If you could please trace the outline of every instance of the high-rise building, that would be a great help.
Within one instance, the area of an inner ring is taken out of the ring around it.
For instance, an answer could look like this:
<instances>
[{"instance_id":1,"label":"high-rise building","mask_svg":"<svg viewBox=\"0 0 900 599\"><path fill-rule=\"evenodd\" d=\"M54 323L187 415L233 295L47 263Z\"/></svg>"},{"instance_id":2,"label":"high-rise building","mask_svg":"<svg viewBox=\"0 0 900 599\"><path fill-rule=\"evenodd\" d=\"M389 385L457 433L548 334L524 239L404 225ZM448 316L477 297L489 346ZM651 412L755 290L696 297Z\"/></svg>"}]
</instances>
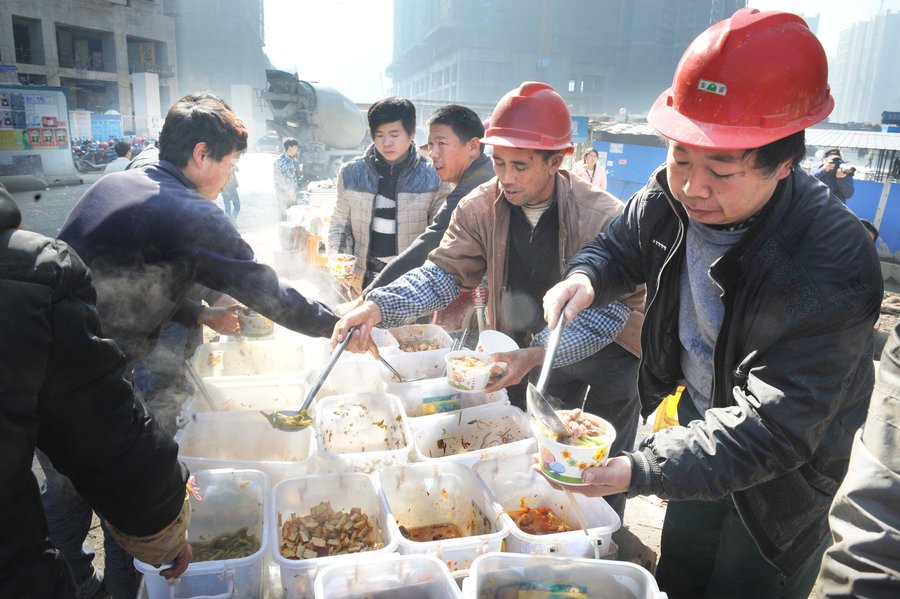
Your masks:
<instances>
[{"instance_id":1,"label":"high-rise building","mask_svg":"<svg viewBox=\"0 0 900 599\"><path fill-rule=\"evenodd\" d=\"M851 27L841 33L836 57L831 66L830 82L836 106L830 118L831 122L879 122L882 111L897 110L900 105L900 71L897 58L900 54L900 12L885 12L866 21L854 23Z\"/></svg>"},{"instance_id":2,"label":"high-rise building","mask_svg":"<svg viewBox=\"0 0 900 599\"><path fill-rule=\"evenodd\" d=\"M122 116L124 131L144 136L155 134L168 107L184 93L206 88L226 99L249 124L257 123L260 135L264 134L264 109L256 99L255 89L264 88L268 62L263 52L263 0L4 0L0 5L0 62L15 65L21 84L59 86L66 88L68 109L97 112L118 111Z\"/></svg>"},{"instance_id":3,"label":"high-rise building","mask_svg":"<svg viewBox=\"0 0 900 599\"><path fill-rule=\"evenodd\" d=\"M256 91L266 87L265 69L270 65L263 51L264 41L264 25L263 0L164 0L166 12L174 18L177 47L178 82L183 94L199 90L208 90L223 98L251 129L251 139L265 134L265 105L257 100Z\"/></svg>"},{"instance_id":4,"label":"high-rise building","mask_svg":"<svg viewBox=\"0 0 900 599\"><path fill-rule=\"evenodd\" d=\"M138 104L152 94L156 104L167 102L177 91L175 60L175 22L166 15L160 2L149 0L134 2L127 0L4 0L0 5L0 62L16 65L20 83L66 87L68 109L101 112L116 110L122 114L125 129L146 128L148 115L135 110L134 83L138 85ZM136 124L135 116L144 118Z\"/></svg>"},{"instance_id":5,"label":"high-rise building","mask_svg":"<svg viewBox=\"0 0 900 599\"><path fill-rule=\"evenodd\" d=\"M676 64L690 41L705 28L746 5L745 0L687 0L676 3L665 0L394 0L394 38L393 61L387 70L393 81L393 93L414 100L424 111L451 102L464 103L486 116L502 95L523 81L536 80L551 84L565 97L573 114L611 113L623 106L635 113L645 112L658 94L670 85Z\"/></svg>"}]
</instances>

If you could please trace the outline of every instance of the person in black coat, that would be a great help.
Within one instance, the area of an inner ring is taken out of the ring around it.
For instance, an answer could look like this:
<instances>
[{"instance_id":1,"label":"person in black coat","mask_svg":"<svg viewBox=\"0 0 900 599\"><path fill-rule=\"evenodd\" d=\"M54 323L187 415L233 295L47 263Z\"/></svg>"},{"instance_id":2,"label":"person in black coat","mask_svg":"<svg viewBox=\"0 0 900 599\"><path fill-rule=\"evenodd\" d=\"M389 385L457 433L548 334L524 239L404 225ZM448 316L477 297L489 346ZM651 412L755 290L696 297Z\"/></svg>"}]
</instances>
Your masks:
<instances>
[{"instance_id":1,"label":"person in black coat","mask_svg":"<svg viewBox=\"0 0 900 599\"><path fill-rule=\"evenodd\" d=\"M190 511L186 493L187 469L176 460L177 446L135 401L129 384L123 377L125 359L114 342L102 337L94 303L95 293L88 269L67 244L21 229L21 212L0 184L0 334L6 341L0 347L0 489L0 597L76 598L81 596L65 559L50 541L36 478L31 468L35 448L42 450L60 472L68 476L87 502L107 521L112 535L139 559L157 565L174 560L174 565L162 573L169 578L182 574L193 555L186 538Z\"/></svg>"}]
</instances>

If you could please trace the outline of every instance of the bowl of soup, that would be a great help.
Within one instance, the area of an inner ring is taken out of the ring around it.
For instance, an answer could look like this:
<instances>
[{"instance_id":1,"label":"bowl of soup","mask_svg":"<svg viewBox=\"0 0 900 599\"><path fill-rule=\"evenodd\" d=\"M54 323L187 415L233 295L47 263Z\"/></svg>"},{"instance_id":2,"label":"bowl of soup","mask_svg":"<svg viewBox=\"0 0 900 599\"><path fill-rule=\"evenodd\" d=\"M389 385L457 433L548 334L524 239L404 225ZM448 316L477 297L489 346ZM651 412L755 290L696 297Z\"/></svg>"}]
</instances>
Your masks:
<instances>
[{"instance_id":1,"label":"bowl of soup","mask_svg":"<svg viewBox=\"0 0 900 599\"><path fill-rule=\"evenodd\" d=\"M494 364L489 355L481 352L466 350L450 351L445 357L447 382L452 388L465 392L482 392L488 385Z\"/></svg>"},{"instance_id":2,"label":"bowl of soup","mask_svg":"<svg viewBox=\"0 0 900 599\"><path fill-rule=\"evenodd\" d=\"M616 433L612 424L596 415L590 414L579 409L555 411L566 425L570 433L568 437L558 438L556 434L542 426L539 421L534 421L533 426L538 448L541 472L548 478L559 483L578 486L585 485L582 478L583 474L588 468L603 466L606 462Z\"/></svg>"},{"instance_id":3,"label":"bowl of soup","mask_svg":"<svg viewBox=\"0 0 900 599\"><path fill-rule=\"evenodd\" d=\"M241 335L252 337L266 336L272 333L274 329L274 325L273 321L249 308L239 309L237 314Z\"/></svg>"},{"instance_id":4,"label":"bowl of soup","mask_svg":"<svg viewBox=\"0 0 900 599\"><path fill-rule=\"evenodd\" d=\"M353 277L357 261L357 257L350 254L337 253L329 255L328 264L328 268L332 275L339 279L347 279Z\"/></svg>"}]
</instances>

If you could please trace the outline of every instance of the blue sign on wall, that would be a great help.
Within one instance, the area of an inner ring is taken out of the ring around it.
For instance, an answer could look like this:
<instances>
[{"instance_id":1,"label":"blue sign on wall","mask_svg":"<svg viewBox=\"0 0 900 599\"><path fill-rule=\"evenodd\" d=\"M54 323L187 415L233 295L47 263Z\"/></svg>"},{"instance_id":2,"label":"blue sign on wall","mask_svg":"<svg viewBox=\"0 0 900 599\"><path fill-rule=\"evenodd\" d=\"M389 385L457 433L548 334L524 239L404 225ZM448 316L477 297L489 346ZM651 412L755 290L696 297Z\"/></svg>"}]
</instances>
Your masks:
<instances>
[{"instance_id":1,"label":"blue sign on wall","mask_svg":"<svg viewBox=\"0 0 900 599\"><path fill-rule=\"evenodd\" d=\"M586 116L571 116L572 128L572 139L574 143L585 143L588 141L589 125L589 118Z\"/></svg>"},{"instance_id":2,"label":"blue sign on wall","mask_svg":"<svg viewBox=\"0 0 900 599\"><path fill-rule=\"evenodd\" d=\"M123 135L122 130L122 120L120 115L112 115L91 113L91 130L93 139L99 141L113 139L122 139Z\"/></svg>"},{"instance_id":3,"label":"blue sign on wall","mask_svg":"<svg viewBox=\"0 0 900 599\"><path fill-rule=\"evenodd\" d=\"M603 141L594 141L593 146L600 155L600 163L605 164L607 173L607 190L620 199L626 200L634 193L643 187L652 172L665 161L666 149L662 147L615 143Z\"/></svg>"}]
</instances>

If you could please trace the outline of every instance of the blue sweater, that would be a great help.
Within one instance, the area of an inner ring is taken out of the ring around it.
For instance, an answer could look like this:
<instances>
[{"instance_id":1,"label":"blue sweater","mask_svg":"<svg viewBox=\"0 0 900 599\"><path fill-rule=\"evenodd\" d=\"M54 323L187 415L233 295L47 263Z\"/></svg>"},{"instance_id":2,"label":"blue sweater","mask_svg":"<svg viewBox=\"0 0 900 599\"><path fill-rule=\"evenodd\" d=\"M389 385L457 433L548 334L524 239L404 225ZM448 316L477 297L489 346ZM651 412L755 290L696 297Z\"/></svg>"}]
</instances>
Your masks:
<instances>
[{"instance_id":1,"label":"blue sweater","mask_svg":"<svg viewBox=\"0 0 900 599\"><path fill-rule=\"evenodd\" d=\"M195 187L172 162L160 161L158 165L108 175L97 181L76 204L60 231L59 238L74 248L91 269L98 295L97 303L104 334L118 340L130 359L140 359L151 349L160 327L169 319L188 326L196 326L197 310L181 307L187 293L195 282L229 295L287 328L312 336L329 336L337 319L325 305L309 300L292 288L282 284L273 268L255 261L253 251L222 211L197 191Z\"/></svg>"}]
</instances>

